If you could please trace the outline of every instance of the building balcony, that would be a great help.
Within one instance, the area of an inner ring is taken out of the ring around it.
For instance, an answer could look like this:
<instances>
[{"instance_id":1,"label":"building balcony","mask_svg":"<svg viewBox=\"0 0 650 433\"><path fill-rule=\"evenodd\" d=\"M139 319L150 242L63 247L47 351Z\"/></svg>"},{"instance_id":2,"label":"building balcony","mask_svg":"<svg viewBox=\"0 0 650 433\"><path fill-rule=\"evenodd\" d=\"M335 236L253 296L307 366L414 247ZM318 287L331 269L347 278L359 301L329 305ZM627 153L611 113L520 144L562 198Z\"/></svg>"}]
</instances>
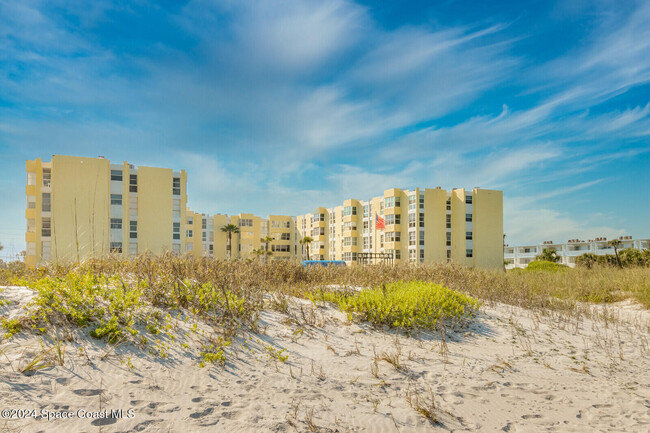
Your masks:
<instances>
[{"instance_id":1,"label":"building balcony","mask_svg":"<svg viewBox=\"0 0 650 433\"><path fill-rule=\"evenodd\" d=\"M399 206L394 206L396 207L384 208L384 215L390 215L397 214L401 214L402 208Z\"/></svg>"},{"instance_id":2,"label":"building balcony","mask_svg":"<svg viewBox=\"0 0 650 433\"><path fill-rule=\"evenodd\" d=\"M26 195L36 196L39 191L37 191L36 186L37 185L27 185L26 188Z\"/></svg>"},{"instance_id":3,"label":"building balcony","mask_svg":"<svg viewBox=\"0 0 650 433\"><path fill-rule=\"evenodd\" d=\"M388 232L401 232L401 223L399 224L386 224L385 231Z\"/></svg>"},{"instance_id":4,"label":"building balcony","mask_svg":"<svg viewBox=\"0 0 650 433\"><path fill-rule=\"evenodd\" d=\"M25 237L25 241L28 242L35 242L36 240L36 232L26 232Z\"/></svg>"},{"instance_id":5,"label":"building balcony","mask_svg":"<svg viewBox=\"0 0 650 433\"><path fill-rule=\"evenodd\" d=\"M35 208L30 208L32 209L26 209L25 214L26 219L36 219L37 213Z\"/></svg>"}]
</instances>

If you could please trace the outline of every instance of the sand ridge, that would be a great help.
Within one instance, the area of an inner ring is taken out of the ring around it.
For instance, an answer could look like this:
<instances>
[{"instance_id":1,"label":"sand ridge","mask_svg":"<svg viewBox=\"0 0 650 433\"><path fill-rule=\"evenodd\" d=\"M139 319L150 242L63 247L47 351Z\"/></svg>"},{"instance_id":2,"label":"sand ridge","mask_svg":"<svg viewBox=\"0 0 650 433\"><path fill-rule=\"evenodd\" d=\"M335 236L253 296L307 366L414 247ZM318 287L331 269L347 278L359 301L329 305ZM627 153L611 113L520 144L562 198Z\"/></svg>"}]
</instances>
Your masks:
<instances>
[{"instance_id":1,"label":"sand ridge","mask_svg":"<svg viewBox=\"0 0 650 433\"><path fill-rule=\"evenodd\" d=\"M648 365L649 313L628 303L608 306L606 316L598 306L591 319L544 314L501 304L482 307L478 318L469 328L445 335L429 332L411 336L388 329L377 329L365 323L350 323L346 315L329 306L314 307L308 300L290 299L288 313L267 309L261 313L259 334L245 333L228 348L226 365L199 368L198 350L193 344L189 322L174 317L175 343L167 342L165 360L131 344L114 348L89 337L87 330L69 331L64 366L53 365L27 377L18 371L35 355L53 344L49 338L23 332L0 344L0 405L5 408L72 410L134 409L134 418L47 420L0 420L0 430L29 432L52 431L127 431L328 432L419 432L466 431L647 432L650 428L650 372ZM17 317L29 297L29 289L9 287L0 292L0 298L15 301L0 308L0 317ZM427 406L433 398L438 422L432 423L411 407L415 401ZM199 332L215 332L209 325L202 323ZM288 354L285 363L277 359Z\"/></svg>"}]
</instances>

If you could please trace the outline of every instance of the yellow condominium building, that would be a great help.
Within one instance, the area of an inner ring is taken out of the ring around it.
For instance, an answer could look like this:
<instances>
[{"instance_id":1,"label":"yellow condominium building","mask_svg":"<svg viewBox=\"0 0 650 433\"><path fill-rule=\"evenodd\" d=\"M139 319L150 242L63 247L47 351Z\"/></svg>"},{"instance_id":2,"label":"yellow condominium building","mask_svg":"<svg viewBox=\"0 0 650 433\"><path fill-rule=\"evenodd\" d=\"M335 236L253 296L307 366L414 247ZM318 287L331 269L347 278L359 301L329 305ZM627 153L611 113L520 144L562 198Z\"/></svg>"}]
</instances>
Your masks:
<instances>
[{"instance_id":1,"label":"yellow condominium building","mask_svg":"<svg viewBox=\"0 0 650 433\"><path fill-rule=\"evenodd\" d=\"M75 261L111 253L126 257L149 252L157 254L167 251L199 257L272 260L342 260L349 262L407 261L414 263L450 262L485 268L503 268L503 200L501 191L481 189L444 191L440 188L404 190L393 188L367 201L350 199L333 208L317 207L309 214L297 216L270 215L267 219L251 214L232 215L196 213L187 207L186 172L163 168L137 167L127 163L113 164L106 159L54 155L50 163L39 160L27 161L26 264L32 267L43 262L62 260ZM222 230L229 223L237 227L237 232L227 233ZM310 237L312 242L301 242Z\"/></svg>"},{"instance_id":2,"label":"yellow condominium building","mask_svg":"<svg viewBox=\"0 0 650 433\"><path fill-rule=\"evenodd\" d=\"M27 178L26 194L27 200L26 265L33 266L41 262L64 260L78 260L90 257L100 257L110 252L124 256L140 254L145 252L160 253L165 251L184 252L184 223L186 219L186 172L168 169L148 167L136 167L127 163L113 164L106 159L54 155L49 163L38 159L26 162Z\"/></svg>"},{"instance_id":3,"label":"yellow condominium building","mask_svg":"<svg viewBox=\"0 0 650 433\"><path fill-rule=\"evenodd\" d=\"M394 188L384 191L384 195L365 201L352 199L344 201L342 206L331 208L316 207L311 214L296 217L297 239L311 237L312 243L300 245L297 249L299 257L320 260L343 260L347 262L365 261L374 262L387 260L431 263L447 261L465 265L486 268L503 268L503 199L501 191L476 188L472 190L458 189L447 191L440 188L404 190Z\"/></svg>"}]
</instances>

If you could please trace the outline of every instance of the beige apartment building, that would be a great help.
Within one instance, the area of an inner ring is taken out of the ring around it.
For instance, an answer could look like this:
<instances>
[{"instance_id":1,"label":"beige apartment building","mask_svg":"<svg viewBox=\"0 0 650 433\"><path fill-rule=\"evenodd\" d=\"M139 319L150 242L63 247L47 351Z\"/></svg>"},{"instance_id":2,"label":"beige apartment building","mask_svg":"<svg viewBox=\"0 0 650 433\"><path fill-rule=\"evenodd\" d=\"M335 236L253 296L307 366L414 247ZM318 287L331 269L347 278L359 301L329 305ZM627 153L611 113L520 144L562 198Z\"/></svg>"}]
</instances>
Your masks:
<instances>
[{"instance_id":1,"label":"beige apartment building","mask_svg":"<svg viewBox=\"0 0 650 433\"><path fill-rule=\"evenodd\" d=\"M371 262L387 260L428 263L437 262L451 262L469 266L488 268L503 268L503 203L502 192L477 188L472 190L456 189L449 192L440 188L404 190L394 188L384 191L384 195L365 201L353 199L344 201L342 206L331 208L316 207L311 214L298 216L295 220L299 239L309 236L314 240L307 247L301 244L298 250L304 259L308 256L305 248L309 248L309 258L319 260L343 260L347 262L355 262L362 258Z\"/></svg>"},{"instance_id":2,"label":"beige apartment building","mask_svg":"<svg viewBox=\"0 0 650 433\"><path fill-rule=\"evenodd\" d=\"M407 261L413 263L449 262L485 268L503 268L503 192L476 188L472 190L458 189L447 191L440 188L404 190L393 188L367 201L350 199L333 208L317 207L312 213L295 217L274 214L265 219L252 214L229 215L197 213L187 207L187 173L163 168L139 167L126 163L112 164L106 159L54 155L51 162L27 161L26 264L34 266L40 263L60 260L75 261L90 257L100 257L110 253L126 257L148 252L159 254L168 251L200 257L227 259L227 234L221 229L229 223L237 226L240 233L233 233L230 258L236 259L299 260L308 258L320 260L343 260L350 264L362 260L372 263L379 261ZM313 239L309 244L299 242L306 237Z\"/></svg>"},{"instance_id":3,"label":"beige apartment building","mask_svg":"<svg viewBox=\"0 0 650 433\"><path fill-rule=\"evenodd\" d=\"M27 162L26 256L25 261L27 265L34 266L39 263L59 260L76 261L90 257L101 257L109 253L125 256L139 254L149 251L157 254L166 251L183 252L184 248L182 235L186 218L186 172L168 169L148 167L136 167L128 163L112 164L108 159L53 155L51 162L44 162L40 159Z\"/></svg>"}]
</instances>

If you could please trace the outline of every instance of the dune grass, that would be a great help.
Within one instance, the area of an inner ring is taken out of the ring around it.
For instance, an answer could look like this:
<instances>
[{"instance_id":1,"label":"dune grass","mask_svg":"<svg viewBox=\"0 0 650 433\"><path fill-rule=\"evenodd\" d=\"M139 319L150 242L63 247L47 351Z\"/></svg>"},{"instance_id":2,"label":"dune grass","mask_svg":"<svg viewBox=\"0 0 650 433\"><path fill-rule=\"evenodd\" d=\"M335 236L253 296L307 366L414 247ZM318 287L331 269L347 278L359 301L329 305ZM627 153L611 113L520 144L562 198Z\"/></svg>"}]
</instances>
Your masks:
<instances>
[{"instance_id":1,"label":"dune grass","mask_svg":"<svg viewBox=\"0 0 650 433\"><path fill-rule=\"evenodd\" d=\"M632 298L650 308L650 267L629 268L603 267L569 269L543 265L522 271L481 270L446 264L420 265L397 264L391 265L304 268L298 264L283 261L264 263L258 261L197 259L167 255L156 257L144 255L130 260L105 259L66 264L60 263L33 269L18 266L0 273L0 285L26 285L36 291L30 315L19 322L3 320L2 327L5 335L12 335L30 328L44 332L61 324L87 329L91 336L115 343L125 340L137 341L141 333L156 335L166 327L159 310L186 314L198 318L219 330L222 343L214 337L203 342L205 354L218 354L244 328L256 331L257 319L264 306L264 295L310 297L319 292L322 300L332 301L361 320L403 328L434 327L441 318L458 322L470 318L477 307L476 301L499 302L542 311L576 311L577 302L607 303ZM359 292L345 291L346 287L364 288Z\"/></svg>"},{"instance_id":2,"label":"dune grass","mask_svg":"<svg viewBox=\"0 0 650 433\"><path fill-rule=\"evenodd\" d=\"M319 291L314 294L314 299L333 302L339 306L342 310L354 315L357 319L377 325L387 325L391 327L407 329L437 329L444 321L453 328L470 320L479 306L479 302L464 294L434 283L421 281L400 281L378 287L356 291Z\"/></svg>"}]
</instances>

